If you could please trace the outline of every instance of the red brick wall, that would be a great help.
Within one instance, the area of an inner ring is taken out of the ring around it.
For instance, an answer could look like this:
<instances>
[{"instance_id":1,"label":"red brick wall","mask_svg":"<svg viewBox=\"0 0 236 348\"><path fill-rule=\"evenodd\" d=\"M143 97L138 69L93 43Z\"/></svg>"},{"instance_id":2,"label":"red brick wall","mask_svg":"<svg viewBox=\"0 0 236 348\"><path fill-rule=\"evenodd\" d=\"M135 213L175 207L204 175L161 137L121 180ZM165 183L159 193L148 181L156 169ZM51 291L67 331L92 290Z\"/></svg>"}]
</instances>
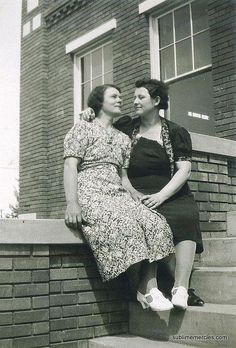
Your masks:
<instances>
[{"instance_id":1,"label":"red brick wall","mask_svg":"<svg viewBox=\"0 0 236 348\"><path fill-rule=\"evenodd\" d=\"M46 246L2 245L0 251L0 346L21 348L34 347L75 347L88 347L85 339L104 335L124 333L128 331L127 282L122 278L109 283L102 283L100 279L93 259L86 245L74 246Z\"/></svg>"}]
</instances>

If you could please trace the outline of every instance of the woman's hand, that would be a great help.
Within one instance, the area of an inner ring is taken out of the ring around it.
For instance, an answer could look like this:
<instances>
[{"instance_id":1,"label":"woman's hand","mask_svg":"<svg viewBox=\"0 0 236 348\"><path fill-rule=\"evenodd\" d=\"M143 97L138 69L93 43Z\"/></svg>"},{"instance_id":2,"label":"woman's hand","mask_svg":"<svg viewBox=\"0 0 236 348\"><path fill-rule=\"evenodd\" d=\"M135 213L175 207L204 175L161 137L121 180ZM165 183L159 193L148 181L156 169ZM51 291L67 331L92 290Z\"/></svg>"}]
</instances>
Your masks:
<instances>
[{"instance_id":1,"label":"woman's hand","mask_svg":"<svg viewBox=\"0 0 236 348\"><path fill-rule=\"evenodd\" d=\"M137 202L140 202L143 196L144 198L144 195L140 192L134 189L130 191L129 192L134 200Z\"/></svg>"},{"instance_id":2,"label":"woman's hand","mask_svg":"<svg viewBox=\"0 0 236 348\"><path fill-rule=\"evenodd\" d=\"M81 209L78 203L68 203L65 214L65 222L67 226L74 229L81 230L82 228L82 220Z\"/></svg>"},{"instance_id":3,"label":"woman's hand","mask_svg":"<svg viewBox=\"0 0 236 348\"><path fill-rule=\"evenodd\" d=\"M93 121L95 118L95 114L93 109L89 107L88 108L84 110L80 113L79 112L79 116L80 120L83 120L89 122Z\"/></svg>"},{"instance_id":4,"label":"woman's hand","mask_svg":"<svg viewBox=\"0 0 236 348\"><path fill-rule=\"evenodd\" d=\"M157 193L149 195L144 195L141 199L142 203L148 207L148 208L153 209L154 209L161 205L167 198L160 192Z\"/></svg>"},{"instance_id":5,"label":"woman's hand","mask_svg":"<svg viewBox=\"0 0 236 348\"><path fill-rule=\"evenodd\" d=\"M161 191L154 194L148 195L143 196L141 200L143 204L145 204L148 208L153 209L155 209L181 189L181 188L186 182L190 175L191 171L191 162L187 161L180 161L175 163L177 171L176 172L170 181L169 181L167 185L163 187Z\"/></svg>"},{"instance_id":6,"label":"woman's hand","mask_svg":"<svg viewBox=\"0 0 236 348\"><path fill-rule=\"evenodd\" d=\"M128 191L131 196L136 202L140 202L140 201L143 196L143 194L135 189L131 184L129 179L127 175L127 169L123 168L122 169L121 173L122 183L123 187Z\"/></svg>"}]
</instances>

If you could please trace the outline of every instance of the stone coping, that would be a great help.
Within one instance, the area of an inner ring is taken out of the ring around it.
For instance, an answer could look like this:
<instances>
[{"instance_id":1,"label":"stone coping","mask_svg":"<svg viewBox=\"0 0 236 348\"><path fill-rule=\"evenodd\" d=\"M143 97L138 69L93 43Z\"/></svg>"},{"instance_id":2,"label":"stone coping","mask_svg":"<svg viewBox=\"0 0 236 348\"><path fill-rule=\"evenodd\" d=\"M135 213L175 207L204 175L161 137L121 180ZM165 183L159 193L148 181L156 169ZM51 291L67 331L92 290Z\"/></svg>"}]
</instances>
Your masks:
<instances>
[{"instance_id":1,"label":"stone coping","mask_svg":"<svg viewBox=\"0 0 236 348\"><path fill-rule=\"evenodd\" d=\"M225 156L230 157L236 157L236 141L218 137L200 134L198 133L190 132L191 136L193 150L195 151L213 154Z\"/></svg>"},{"instance_id":2,"label":"stone coping","mask_svg":"<svg viewBox=\"0 0 236 348\"><path fill-rule=\"evenodd\" d=\"M87 242L83 238L81 233L68 228L65 224L63 219L36 219L32 220L22 219L0 219L0 244L19 244L48 245L52 244L56 245L67 244L83 244ZM231 211L227 212L228 232L228 237L236 237L236 211Z\"/></svg>"},{"instance_id":3,"label":"stone coping","mask_svg":"<svg viewBox=\"0 0 236 348\"><path fill-rule=\"evenodd\" d=\"M81 233L74 231L66 226L63 219L40 219L32 220L4 219L0 219L0 243L3 244L79 244L84 243Z\"/></svg>"}]
</instances>

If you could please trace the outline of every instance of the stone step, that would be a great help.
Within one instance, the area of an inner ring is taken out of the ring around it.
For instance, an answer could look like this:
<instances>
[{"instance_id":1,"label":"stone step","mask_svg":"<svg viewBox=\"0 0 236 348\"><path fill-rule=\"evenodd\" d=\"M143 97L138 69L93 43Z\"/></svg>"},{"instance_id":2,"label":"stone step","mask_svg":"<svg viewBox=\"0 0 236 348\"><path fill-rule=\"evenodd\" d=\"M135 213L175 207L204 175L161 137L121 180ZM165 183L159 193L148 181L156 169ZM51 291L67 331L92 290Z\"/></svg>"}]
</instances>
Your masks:
<instances>
[{"instance_id":1,"label":"stone step","mask_svg":"<svg viewBox=\"0 0 236 348\"><path fill-rule=\"evenodd\" d=\"M199 267L194 269L193 273L191 278L190 287L195 289L197 294L206 302L211 303L232 304L236 304L236 267Z\"/></svg>"},{"instance_id":2,"label":"stone step","mask_svg":"<svg viewBox=\"0 0 236 348\"><path fill-rule=\"evenodd\" d=\"M236 266L236 237L231 237L227 238L203 238L204 248L204 252L200 255L199 262L199 266Z\"/></svg>"},{"instance_id":3,"label":"stone step","mask_svg":"<svg viewBox=\"0 0 236 348\"><path fill-rule=\"evenodd\" d=\"M190 307L185 311L178 311L174 309L170 311L160 312L153 312L150 310L143 310L139 303L131 302L129 310L130 316L129 328L130 334L156 339L168 340L175 343L188 344L188 345L206 347L236 347L236 332L235 328L236 316L236 305L217 304L206 304L202 307Z\"/></svg>"},{"instance_id":4,"label":"stone step","mask_svg":"<svg viewBox=\"0 0 236 348\"><path fill-rule=\"evenodd\" d=\"M236 236L236 226L235 228L236 222L236 211L230 211L228 212L227 213L227 235L230 236Z\"/></svg>"},{"instance_id":5,"label":"stone step","mask_svg":"<svg viewBox=\"0 0 236 348\"><path fill-rule=\"evenodd\" d=\"M180 343L180 344L175 343L166 341L159 341L141 337L127 334L126 335L110 336L101 337L89 340L89 348L175 348L188 347L185 345Z\"/></svg>"}]
</instances>

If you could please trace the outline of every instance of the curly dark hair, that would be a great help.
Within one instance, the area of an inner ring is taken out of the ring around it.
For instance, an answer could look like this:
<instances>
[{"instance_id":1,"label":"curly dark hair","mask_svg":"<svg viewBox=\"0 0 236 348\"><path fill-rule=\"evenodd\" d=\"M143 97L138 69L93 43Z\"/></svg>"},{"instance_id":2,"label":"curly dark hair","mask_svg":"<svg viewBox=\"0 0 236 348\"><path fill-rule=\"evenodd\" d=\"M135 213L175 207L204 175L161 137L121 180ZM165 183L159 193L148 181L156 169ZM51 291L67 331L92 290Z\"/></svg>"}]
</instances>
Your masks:
<instances>
[{"instance_id":1,"label":"curly dark hair","mask_svg":"<svg viewBox=\"0 0 236 348\"><path fill-rule=\"evenodd\" d=\"M106 84L95 87L88 96L87 103L88 107L90 107L94 110L95 116L96 118L102 107L104 99L104 94L107 89L111 87L117 89L121 94L121 92L120 88L115 85L111 84Z\"/></svg>"},{"instance_id":2,"label":"curly dark hair","mask_svg":"<svg viewBox=\"0 0 236 348\"><path fill-rule=\"evenodd\" d=\"M142 78L144 79L137 80L135 83L135 87L138 88L143 87L147 89L152 99L153 98L154 99L159 96L160 97L160 101L159 106L158 104L159 109L164 109L164 110L168 109L168 99L169 101L168 92L168 86L162 81L160 81L156 79Z\"/></svg>"}]
</instances>

